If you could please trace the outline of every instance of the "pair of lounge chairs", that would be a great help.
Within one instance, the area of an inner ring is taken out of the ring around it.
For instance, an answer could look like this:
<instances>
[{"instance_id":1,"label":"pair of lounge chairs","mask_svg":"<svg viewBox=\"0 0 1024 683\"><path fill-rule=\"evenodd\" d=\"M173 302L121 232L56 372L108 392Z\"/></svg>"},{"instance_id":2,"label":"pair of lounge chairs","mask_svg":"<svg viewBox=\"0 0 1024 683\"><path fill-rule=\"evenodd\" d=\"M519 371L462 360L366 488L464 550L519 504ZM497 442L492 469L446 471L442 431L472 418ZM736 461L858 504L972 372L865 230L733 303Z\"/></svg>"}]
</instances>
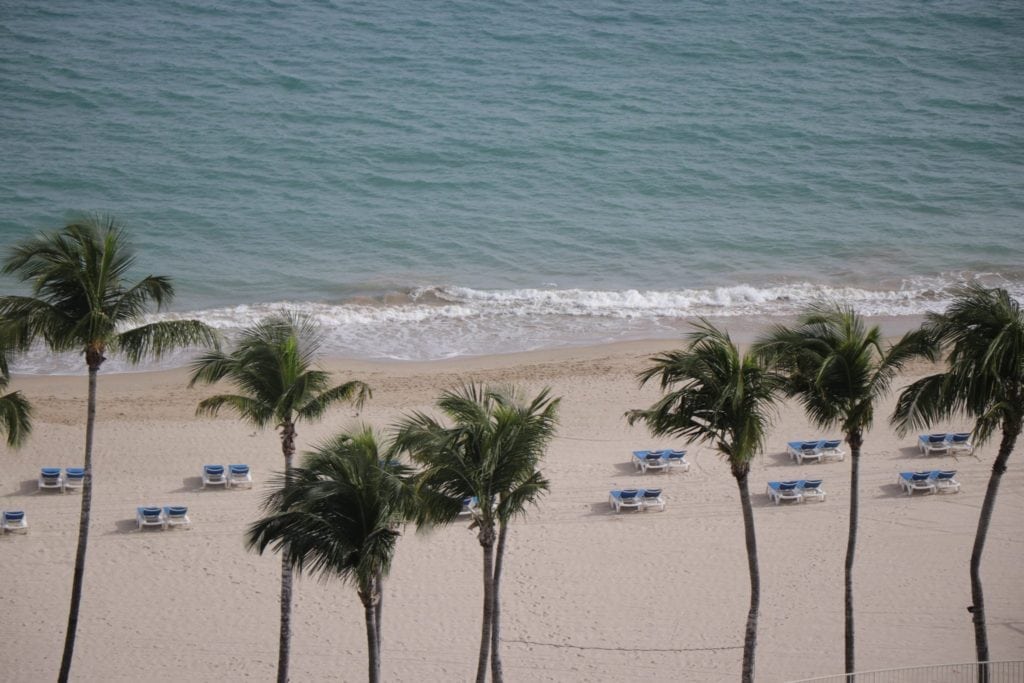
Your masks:
<instances>
[{"instance_id":1,"label":"pair of lounge chairs","mask_svg":"<svg viewBox=\"0 0 1024 683\"><path fill-rule=\"evenodd\" d=\"M26 513L22 510L7 510L0 513L0 533L12 532L13 533L26 533L28 528Z\"/></svg>"},{"instance_id":2,"label":"pair of lounge chairs","mask_svg":"<svg viewBox=\"0 0 1024 683\"><path fill-rule=\"evenodd\" d=\"M38 480L38 490L51 489L55 489L59 490L63 493L70 489L81 489L84 485L85 472L84 468L72 467L66 468L62 474L61 468L51 467L42 467Z\"/></svg>"},{"instance_id":3,"label":"pair of lounge chairs","mask_svg":"<svg viewBox=\"0 0 1024 683\"><path fill-rule=\"evenodd\" d=\"M922 454L927 455L940 452L945 454L964 453L969 454L973 453L973 445L970 441L970 433L938 433L919 435L918 448Z\"/></svg>"},{"instance_id":4,"label":"pair of lounge chairs","mask_svg":"<svg viewBox=\"0 0 1024 683\"><path fill-rule=\"evenodd\" d=\"M815 498L821 502L825 501L826 494L822 488L822 480L795 480L779 482L768 482L766 493L770 500L779 505L782 500L792 500L796 502L803 502L809 498Z\"/></svg>"},{"instance_id":5,"label":"pair of lounge chairs","mask_svg":"<svg viewBox=\"0 0 1024 683\"><path fill-rule=\"evenodd\" d=\"M139 530L149 527L158 527L162 529L173 527L191 528L191 522L185 506L143 506L137 508L137 522Z\"/></svg>"},{"instance_id":6,"label":"pair of lounge chairs","mask_svg":"<svg viewBox=\"0 0 1024 683\"><path fill-rule=\"evenodd\" d=\"M666 449L662 450L641 450L633 451L632 461L636 469L645 474L648 470L665 471L672 469L679 469L684 472L689 470L689 462L685 460L686 450L679 450Z\"/></svg>"},{"instance_id":7,"label":"pair of lounge chairs","mask_svg":"<svg viewBox=\"0 0 1024 683\"><path fill-rule=\"evenodd\" d=\"M227 466L216 464L209 464L203 466L202 481L202 488L211 485L222 485L226 488L233 486L247 486L251 488L253 484L252 474L248 465L242 464L231 464Z\"/></svg>"},{"instance_id":8,"label":"pair of lounge chairs","mask_svg":"<svg viewBox=\"0 0 1024 683\"><path fill-rule=\"evenodd\" d=\"M845 459L845 453L841 448L841 439L821 439L819 440L791 441L787 443L787 452L793 460L802 465L805 460L814 460L820 462L824 459L835 459L841 461Z\"/></svg>"},{"instance_id":9,"label":"pair of lounge chairs","mask_svg":"<svg viewBox=\"0 0 1024 683\"><path fill-rule=\"evenodd\" d=\"M914 491L925 491L929 493L945 492L958 493L961 485L955 478L956 470L945 471L937 470L932 471L908 472L901 472L897 481L901 488L906 491L908 496L912 496Z\"/></svg>"},{"instance_id":10,"label":"pair of lounge chairs","mask_svg":"<svg viewBox=\"0 0 1024 683\"><path fill-rule=\"evenodd\" d=\"M660 489L635 489L611 490L609 496L609 505L617 514L624 508L645 509L656 507L663 512L665 508L665 502Z\"/></svg>"}]
</instances>

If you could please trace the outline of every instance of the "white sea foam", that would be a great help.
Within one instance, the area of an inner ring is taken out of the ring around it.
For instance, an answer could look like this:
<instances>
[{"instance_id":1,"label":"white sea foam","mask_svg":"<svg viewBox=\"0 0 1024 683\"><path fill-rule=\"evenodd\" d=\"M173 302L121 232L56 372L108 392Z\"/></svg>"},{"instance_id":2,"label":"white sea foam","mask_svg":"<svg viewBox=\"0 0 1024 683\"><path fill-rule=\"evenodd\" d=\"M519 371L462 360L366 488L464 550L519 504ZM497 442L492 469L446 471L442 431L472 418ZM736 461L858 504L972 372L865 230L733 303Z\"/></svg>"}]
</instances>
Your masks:
<instances>
[{"instance_id":1,"label":"white sea foam","mask_svg":"<svg viewBox=\"0 0 1024 683\"><path fill-rule=\"evenodd\" d=\"M807 283L791 283L760 287L746 284L709 289L604 291L572 289L532 289L486 290L449 286L421 287L402 295L389 295L378 300L334 303L314 302L275 302L153 315L148 320L197 318L219 330L229 342L238 331L276 313L289 310L312 317L322 326L326 341L324 350L326 354L347 357L422 360L640 339L678 337L695 317L709 317L728 329L731 320L753 318L761 320L794 315L812 302L833 301L849 304L864 316L919 316L930 311L941 311L948 305L953 286L965 280L959 276L905 281L898 289L877 291L849 286L837 287ZM82 371L79 357L54 358L41 349L18 361L17 368L20 372L59 373ZM191 354L181 353L161 361L160 367L186 364ZM1024 284L999 281L1018 298L1024 298ZM117 371L129 369L114 357L107 368Z\"/></svg>"}]
</instances>

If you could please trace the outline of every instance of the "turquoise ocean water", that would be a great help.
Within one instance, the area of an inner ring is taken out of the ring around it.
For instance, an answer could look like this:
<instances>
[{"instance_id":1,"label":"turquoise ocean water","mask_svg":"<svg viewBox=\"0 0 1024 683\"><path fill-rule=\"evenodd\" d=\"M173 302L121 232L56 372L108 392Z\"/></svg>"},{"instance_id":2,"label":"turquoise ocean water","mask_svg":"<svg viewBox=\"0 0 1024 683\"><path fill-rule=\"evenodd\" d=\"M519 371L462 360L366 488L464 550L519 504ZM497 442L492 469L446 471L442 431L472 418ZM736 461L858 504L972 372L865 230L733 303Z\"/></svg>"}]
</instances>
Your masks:
<instances>
[{"instance_id":1,"label":"turquoise ocean water","mask_svg":"<svg viewBox=\"0 0 1024 683\"><path fill-rule=\"evenodd\" d=\"M171 315L199 316L228 333L282 306L305 311L322 320L334 355L369 358L433 358L676 335L694 315L711 316L727 327L739 320L773 319L822 296L849 302L870 315L914 316L944 307L951 285L978 278L1024 296L1024 3L973 1L895 2L525 2L141 2L98 0L92 2L0 3L0 246L63 223L78 211L114 212L130 227L142 273L170 274L179 292ZM24 372L64 372L64 363L39 353L22 361Z\"/></svg>"}]
</instances>

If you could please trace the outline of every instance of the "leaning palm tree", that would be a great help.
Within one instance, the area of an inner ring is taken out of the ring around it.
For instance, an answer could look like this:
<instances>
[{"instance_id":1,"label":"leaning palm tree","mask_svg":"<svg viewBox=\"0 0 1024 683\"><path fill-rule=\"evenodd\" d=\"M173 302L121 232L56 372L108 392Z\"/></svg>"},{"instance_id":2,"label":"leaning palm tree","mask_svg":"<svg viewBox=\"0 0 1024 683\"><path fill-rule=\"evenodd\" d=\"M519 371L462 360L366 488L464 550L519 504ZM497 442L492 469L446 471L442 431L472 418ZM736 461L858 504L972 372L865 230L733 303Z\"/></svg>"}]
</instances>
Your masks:
<instances>
[{"instance_id":1,"label":"leaning palm tree","mask_svg":"<svg viewBox=\"0 0 1024 683\"><path fill-rule=\"evenodd\" d=\"M385 454L371 428L363 428L333 438L305 457L302 466L278 477L263 505L268 514L251 525L247 537L247 545L261 553L269 546L281 552L295 571L336 577L353 584L363 605L368 648L369 682L380 682L381 616L383 582L388 573L400 533L399 528L415 511L415 498L410 469Z\"/></svg>"},{"instance_id":2,"label":"leaning palm tree","mask_svg":"<svg viewBox=\"0 0 1024 683\"><path fill-rule=\"evenodd\" d=\"M948 351L948 369L944 372L927 376L906 387L899 397L892 419L899 433L904 434L911 429L925 427L958 414L974 417L973 441L979 446L1001 430L1001 439L984 498L970 561L972 605L969 609L974 626L978 662L990 661L980 569L981 559L1001 479L1007 468L1007 461L1024 426L1024 314L1019 303L1005 289L968 285L958 290L952 303L944 313L928 315L919 333L927 345L927 357L935 359L943 350ZM982 666L980 680L987 681L987 669Z\"/></svg>"},{"instance_id":3,"label":"leaning palm tree","mask_svg":"<svg viewBox=\"0 0 1024 683\"><path fill-rule=\"evenodd\" d=\"M476 383L442 393L437 405L451 423L446 425L423 413L412 414L398 424L395 439L396 448L407 452L423 469L420 476L420 524L447 524L455 520L466 500L473 500L471 511L483 554L483 614L476 681L485 682L489 661L493 680L497 683L504 679L498 647L500 639L500 591L501 569L509 522L516 516L525 514L526 506L536 502L550 485L536 467L554 435L560 398L551 398L549 389L543 389L533 400L525 401L514 388L490 388Z\"/></svg>"},{"instance_id":4,"label":"leaning palm tree","mask_svg":"<svg viewBox=\"0 0 1024 683\"><path fill-rule=\"evenodd\" d=\"M97 375L108 353L121 353L133 364L147 357L157 357L174 348L192 345L216 345L215 334L205 325L195 320L161 321L138 325L152 308L158 310L173 300L173 288L170 278L150 275L134 283L126 281L135 259L121 226L112 217L92 216L57 231L26 240L12 247L2 269L5 274L15 275L32 289L29 296L0 296L0 318L4 318L4 340L15 340L19 350L25 350L38 339L55 352L82 352L88 371L88 397L81 509L68 623L59 680L67 681L73 655L84 572L92 494L92 451L96 411Z\"/></svg>"},{"instance_id":5,"label":"leaning palm tree","mask_svg":"<svg viewBox=\"0 0 1024 683\"><path fill-rule=\"evenodd\" d=\"M674 435L693 441L711 444L726 457L738 487L743 519L751 589L750 604L745 628L742 679L745 683L753 681L760 594L759 568L754 523L748 485L750 462L755 454L763 449L772 410L781 381L756 355L740 353L726 332L701 319L696 331L688 335L689 342L685 349L659 354L651 359L653 364L638 375L641 386L652 380L658 380L665 395L648 409L628 411L628 423L644 422L655 436Z\"/></svg>"},{"instance_id":6,"label":"leaning palm tree","mask_svg":"<svg viewBox=\"0 0 1024 683\"><path fill-rule=\"evenodd\" d=\"M876 326L868 328L863 319L851 308L839 304L828 303L811 306L800 318L795 327L775 326L754 345L755 352L772 361L787 378L785 391L788 396L798 398L811 422L821 428L837 428L841 430L850 449L851 459L849 524L845 563L845 672L854 672L854 638L853 573L858 525L859 491L859 464L865 434L873 423L875 403L889 391L893 379L920 347L907 338L890 347L884 347L881 329Z\"/></svg>"},{"instance_id":7,"label":"leaning palm tree","mask_svg":"<svg viewBox=\"0 0 1024 683\"><path fill-rule=\"evenodd\" d=\"M341 401L352 401L359 407L370 394L369 386L358 380L330 387L330 373L313 367L323 339L314 321L300 315L280 314L267 319L242 332L235 349L230 352L214 351L204 354L193 363L190 386L200 383L211 384L228 379L239 393L214 395L201 401L197 408L197 415L215 416L223 407L233 410L245 421L259 428L273 424L279 429L286 476L293 466L297 422L319 420L331 406ZM282 563L280 632L277 681L286 683L288 676L292 580L292 564L285 552Z\"/></svg>"}]
</instances>

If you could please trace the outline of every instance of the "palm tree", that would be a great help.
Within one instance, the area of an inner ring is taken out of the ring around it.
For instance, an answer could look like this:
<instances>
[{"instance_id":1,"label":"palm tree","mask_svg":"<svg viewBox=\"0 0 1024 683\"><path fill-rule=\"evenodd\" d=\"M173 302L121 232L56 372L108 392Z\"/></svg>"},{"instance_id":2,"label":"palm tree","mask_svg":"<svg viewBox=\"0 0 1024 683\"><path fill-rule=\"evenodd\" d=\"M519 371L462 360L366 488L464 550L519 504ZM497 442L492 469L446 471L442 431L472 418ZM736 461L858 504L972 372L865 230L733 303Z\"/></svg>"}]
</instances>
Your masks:
<instances>
[{"instance_id":1,"label":"palm tree","mask_svg":"<svg viewBox=\"0 0 1024 683\"><path fill-rule=\"evenodd\" d=\"M536 468L554 434L560 398L551 398L549 389L543 389L533 400L525 401L514 388L491 388L477 384L467 384L458 389L442 393L437 405L452 424L447 426L422 413L411 414L397 426L395 448L408 452L423 468L420 477L420 524L447 524L455 520L466 499L474 499L473 521L483 553L483 614L476 680L481 683L486 679L489 660L493 680L498 683L504 679L498 647L500 639L500 581L508 524L548 490L549 483Z\"/></svg>"},{"instance_id":2,"label":"palm tree","mask_svg":"<svg viewBox=\"0 0 1024 683\"><path fill-rule=\"evenodd\" d=\"M989 662L989 653L980 569L981 559L1001 479L1007 468L1006 464L1024 425L1024 316L1020 303L1002 288L989 289L975 284L960 288L948 309L943 314L929 314L919 333L926 344L926 356L935 359L943 349L948 351L948 369L944 372L927 376L906 387L899 396L893 417L899 433L904 434L911 429L924 427L958 414L974 417L973 441L980 446L1000 430L1001 439L984 498L970 561L972 605L969 609L974 626L978 662ZM981 666L980 680L987 681L987 667Z\"/></svg>"},{"instance_id":3,"label":"palm tree","mask_svg":"<svg viewBox=\"0 0 1024 683\"><path fill-rule=\"evenodd\" d=\"M291 469L295 451L296 425L298 421L318 421L331 406L341 401L352 401L359 407L370 394L369 386L358 380L330 387L330 374L313 366L323 341L315 323L306 317L283 313L267 319L242 332L236 348L230 352L214 351L204 354L193 363L190 386L200 383L212 384L224 379L229 380L239 393L214 395L201 401L197 408L197 415L215 416L223 406L235 411L241 419L259 428L273 424L279 429L286 476ZM292 566L286 552L282 560L281 609L277 682L284 683L288 680L292 578Z\"/></svg>"},{"instance_id":4,"label":"palm tree","mask_svg":"<svg viewBox=\"0 0 1024 683\"><path fill-rule=\"evenodd\" d=\"M858 525L859 493L859 462L865 434L873 423L875 403L888 392L894 378L920 347L907 338L885 349L880 328L875 326L868 329L863 319L850 307L829 303L810 307L800 318L795 328L775 326L754 345L755 352L772 361L787 377L785 392L790 397L797 397L811 422L821 428L840 428L850 449L851 462L849 526L845 562L845 671L852 674L855 665L854 648L853 573Z\"/></svg>"},{"instance_id":5,"label":"palm tree","mask_svg":"<svg viewBox=\"0 0 1024 683\"><path fill-rule=\"evenodd\" d=\"M18 447L24 443L31 431L32 425L31 421L32 409L30 403L19 391L0 396L0 431L6 435L6 440L9 447L14 448ZM6 389L10 381L8 364L5 350L0 348L0 391Z\"/></svg>"},{"instance_id":6,"label":"palm tree","mask_svg":"<svg viewBox=\"0 0 1024 683\"><path fill-rule=\"evenodd\" d=\"M751 589L750 604L745 628L742 679L745 683L753 681L760 594L759 568L754 523L748 485L750 461L764 445L776 394L782 381L754 354L741 354L726 332L719 330L705 320L701 320L696 331L688 335L689 342L685 349L660 354L650 359L653 364L638 375L641 386L657 378L665 395L648 409L628 411L628 423L644 422L655 436L673 435L714 446L727 460L738 486L744 526Z\"/></svg>"},{"instance_id":7,"label":"palm tree","mask_svg":"<svg viewBox=\"0 0 1024 683\"><path fill-rule=\"evenodd\" d=\"M248 546L261 553L270 545L281 552L294 569L324 576L333 576L354 584L363 605L368 647L369 682L376 683L380 680L381 616L383 582L388 573L400 532L398 527L412 515L415 503L411 469L384 455L372 430L365 427L355 431L338 435L304 458L303 466L279 477L264 504L267 515L250 526L247 537Z\"/></svg>"},{"instance_id":8,"label":"palm tree","mask_svg":"<svg viewBox=\"0 0 1024 683\"><path fill-rule=\"evenodd\" d=\"M0 296L0 315L5 321L4 338L16 340L17 349L24 350L36 340L42 340L53 352L82 352L88 369L88 400L84 460L84 477L79 529L67 630L59 677L62 682L68 679L74 649L88 537L92 492L92 451L96 411L97 374L108 353L121 352L133 365L146 357L158 357L171 349L192 345L216 345L215 334L205 325L195 320L163 321L138 325L148 311L168 305L174 296L170 278L150 275L134 283L125 281L135 259L121 226L114 218L96 215L71 224L59 231L41 234L12 247L2 269L5 274L14 275L31 286L31 296Z\"/></svg>"}]
</instances>

